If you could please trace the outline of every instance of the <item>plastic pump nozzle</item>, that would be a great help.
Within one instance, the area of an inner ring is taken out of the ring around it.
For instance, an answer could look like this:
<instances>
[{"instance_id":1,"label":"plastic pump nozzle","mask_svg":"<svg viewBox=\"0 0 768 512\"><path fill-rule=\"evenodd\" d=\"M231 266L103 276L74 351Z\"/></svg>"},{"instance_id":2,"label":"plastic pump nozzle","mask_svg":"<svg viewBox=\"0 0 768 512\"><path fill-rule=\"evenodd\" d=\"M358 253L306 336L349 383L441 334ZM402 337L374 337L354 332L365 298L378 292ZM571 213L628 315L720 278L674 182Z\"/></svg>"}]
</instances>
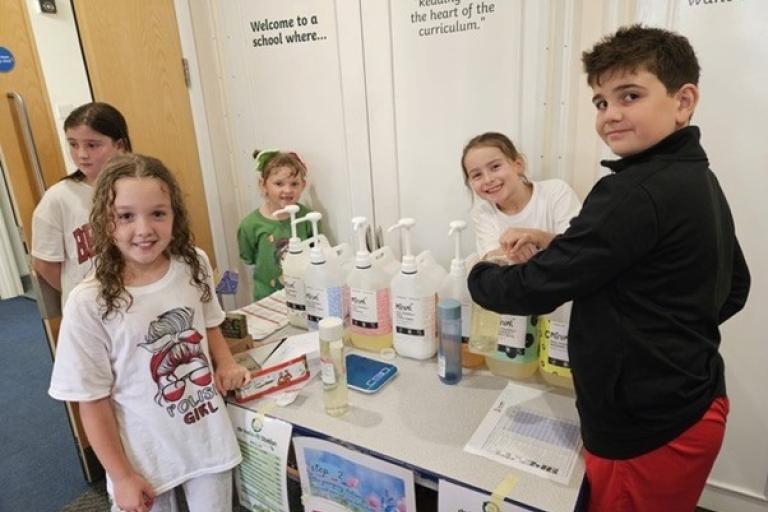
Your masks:
<instances>
[{"instance_id":1,"label":"plastic pump nozzle","mask_svg":"<svg viewBox=\"0 0 768 512\"><path fill-rule=\"evenodd\" d=\"M460 220L450 221L448 235L451 236L455 234L454 243L455 250L454 253L454 257L451 262L451 266L450 273L453 275L463 275L464 271L463 261L461 257L461 233L467 226L465 221Z\"/></svg>"},{"instance_id":2,"label":"plastic pump nozzle","mask_svg":"<svg viewBox=\"0 0 768 512\"><path fill-rule=\"evenodd\" d=\"M366 269L371 267L371 260L370 253L366 250L365 235L365 227L368 223L367 218L361 216L352 218L353 230L357 233L358 245L355 263L355 267L359 269Z\"/></svg>"},{"instance_id":3,"label":"plastic pump nozzle","mask_svg":"<svg viewBox=\"0 0 768 512\"><path fill-rule=\"evenodd\" d=\"M288 247L289 252L294 254L301 253L300 239L297 235L296 220L296 215L300 209L298 205L293 204L287 206L282 209L273 212L272 216L277 219L279 215L288 213L290 217L291 235Z\"/></svg>"},{"instance_id":4,"label":"plastic pump nozzle","mask_svg":"<svg viewBox=\"0 0 768 512\"><path fill-rule=\"evenodd\" d=\"M401 218L398 223L390 227L387 232L390 232L396 229L402 229L403 251L401 270L402 273L412 274L417 272L416 260L411 251L410 238L410 230L416 223L413 218Z\"/></svg>"},{"instance_id":5,"label":"plastic pump nozzle","mask_svg":"<svg viewBox=\"0 0 768 512\"><path fill-rule=\"evenodd\" d=\"M326 259L319 242L318 231L318 222L322 219L322 214L318 212L310 212L303 218L311 222L312 227L313 241L313 246L310 251L310 262L317 264L325 263Z\"/></svg>"}]
</instances>

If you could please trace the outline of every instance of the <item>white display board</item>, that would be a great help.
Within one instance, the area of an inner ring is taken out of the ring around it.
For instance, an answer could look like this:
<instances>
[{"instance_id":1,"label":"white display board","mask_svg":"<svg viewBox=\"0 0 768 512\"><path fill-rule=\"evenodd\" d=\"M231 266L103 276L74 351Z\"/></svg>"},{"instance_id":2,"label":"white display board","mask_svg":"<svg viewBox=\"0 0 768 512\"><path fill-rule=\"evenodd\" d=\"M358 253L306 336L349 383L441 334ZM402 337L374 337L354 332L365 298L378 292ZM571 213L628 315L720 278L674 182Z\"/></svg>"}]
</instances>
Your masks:
<instances>
[{"instance_id":1,"label":"white display board","mask_svg":"<svg viewBox=\"0 0 768 512\"><path fill-rule=\"evenodd\" d=\"M366 215L370 212L370 190L364 189L368 170L351 168L347 146L352 144L367 151L367 137L358 130L348 132L348 115L362 108L360 101L346 101L345 94L355 94L346 88L339 55L349 55L341 50L347 44L339 35L337 15L347 15L337 12L333 0L298 1L266 0L259 1L233 0L215 3L223 70L222 79L233 150L233 161L236 168L237 196L242 216L261 205L261 194L257 185L258 174L254 170L252 155L254 149L278 148L297 152L309 167L310 185L301 200L324 214L323 227L329 238L345 241L350 238L352 213ZM350 67L360 66L359 58L347 57ZM355 37L353 44L359 48L361 44L359 37Z\"/></svg>"},{"instance_id":2,"label":"white display board","mask_svg":"<svg viewBox=\"0 0 768 512\"><path fill-rule=\"evenodd\" d=\"M768 429L768 402L763 398L765 366L768 361L768 346L761 328L763 306L768 304L768 246L766 242L768 223L764 201L768 192L768 146L764 141L764 123L768 108L765 85L768 81L766 66L768 59L768 3L754 0L714 3L687 0L678 1L672 28L687 36L696 50L702 68L700 85L701 100L693 121L702 128L702 143L729 202L735 220L736 230L752 275L752 287L746 308L722 326L721 352L726 362L726 383L731 406L724 444L709 480L711 485L730 494L734 492L759 499L763 507L768 508L768 445L763 440ZM727 510L717 501L712 501L712 509Z\"/></svg>"}]
</instances>

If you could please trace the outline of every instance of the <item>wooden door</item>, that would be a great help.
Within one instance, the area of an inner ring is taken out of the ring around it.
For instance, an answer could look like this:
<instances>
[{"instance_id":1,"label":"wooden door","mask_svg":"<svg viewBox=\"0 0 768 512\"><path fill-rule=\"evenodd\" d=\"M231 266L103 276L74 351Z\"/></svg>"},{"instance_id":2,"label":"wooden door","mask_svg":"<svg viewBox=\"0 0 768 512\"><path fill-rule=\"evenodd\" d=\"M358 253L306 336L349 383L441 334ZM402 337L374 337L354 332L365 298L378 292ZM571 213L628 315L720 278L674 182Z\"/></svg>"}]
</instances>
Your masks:
<instances>
[{"instance_id":1,"label":"wooden door","mask_svg":"<svg viewBox=\"0 0 768 512\"><path fill-rule=\"evenodd\" d=\"M94 99L107 102L117 107L126 117L134 151L159 158L175 173L184 191L197 245L207 252L214 267L216 263L189 98L183 68L178 26L172 0L137 0L129 2L117 0L103 0L98 2L74 0L74 8Z\"/></svg>"},{"instance_id":2,"label":"wooden door","mask_svg":"<svg viewBox=\"0 0 768 512\"><path fill-rule=\"evenodd\" d=\"M23 238L28 250L31 246L31 224L32 214L40 196L36 184L32 163L26 149L21 121L17 113L17 101L7 95L16 94L23 98L29 115L29 120L45 184L49 186L65 175L66 170L48 97L26 9L23 0L3 0L0 18L0 46L11 51L15 59L15 66L8 72L0 74L0 149L9 178L11 190L23 232Z\"/></svg>"},{"instance_id":3,"label":"wooden door","mask_svg":"<svg viewBox=\"0 0 768 512\"><path fill-rule=\"evenodd\" d=\"M24 101L45 187L49 187L65 175L66 170L57 135L57 129L51 112L49 100L24 0L3 0L0 21L0 45L14 53L15 65L10 72L0 74L0 156L7 173L15 210L18 214L22 230L22 236L28 253L31 246L31 228L33 211L41 196L37 188L34 168L24 135L24 121L18 113L19 96ZM67 403L66 408L86 480L92 482L100 478L103 472L84 433L77 409L77 404ZM53 355L59 323L58 294L53 300L55 308L41 308L44 317L43 322L49 345ZM44 299L38 288L38 301Z\"/></svg>"}]
</instances>

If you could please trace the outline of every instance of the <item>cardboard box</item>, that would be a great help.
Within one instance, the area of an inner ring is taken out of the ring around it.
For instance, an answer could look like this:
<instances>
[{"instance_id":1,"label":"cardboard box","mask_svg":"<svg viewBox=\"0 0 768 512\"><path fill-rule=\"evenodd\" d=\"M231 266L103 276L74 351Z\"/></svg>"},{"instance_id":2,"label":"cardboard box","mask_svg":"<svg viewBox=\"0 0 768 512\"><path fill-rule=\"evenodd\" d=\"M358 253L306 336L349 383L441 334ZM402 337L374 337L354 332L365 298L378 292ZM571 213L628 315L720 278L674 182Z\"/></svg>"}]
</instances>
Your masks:
<instances>
[{"instance_id":1,"label":"cardboard box","mask_svg":"<svg viewBox=\"0 0 768 512\"><path fill-rule=\"evenodd\" d=\"M249 336L246 316L241 313L226 313L225 320L220 326L220 328L225 338L242 339Z\"/></svg>"}]
</instances>

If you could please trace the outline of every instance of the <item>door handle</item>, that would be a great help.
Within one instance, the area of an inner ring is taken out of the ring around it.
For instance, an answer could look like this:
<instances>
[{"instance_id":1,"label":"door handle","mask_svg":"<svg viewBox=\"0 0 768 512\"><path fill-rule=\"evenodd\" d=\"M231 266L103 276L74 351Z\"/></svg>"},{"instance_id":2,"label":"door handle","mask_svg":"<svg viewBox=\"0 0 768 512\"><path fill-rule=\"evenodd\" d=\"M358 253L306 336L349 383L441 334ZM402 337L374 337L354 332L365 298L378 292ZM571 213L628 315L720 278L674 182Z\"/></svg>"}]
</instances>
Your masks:
<instances>
[{"instance_id":1,"label":"door handle","mask_svg":"<svg viewBox=\"0 0 768 512\"><path fill-rule=\"evenodd\" d=\"M12 91L6 93L7 98L11 99L14 105L19 124L21 128L28 159L32 165L36 184L41 198L44 193L46 188L39 159L26 105L21 94Z\"/></svg>"}]
</instances>

